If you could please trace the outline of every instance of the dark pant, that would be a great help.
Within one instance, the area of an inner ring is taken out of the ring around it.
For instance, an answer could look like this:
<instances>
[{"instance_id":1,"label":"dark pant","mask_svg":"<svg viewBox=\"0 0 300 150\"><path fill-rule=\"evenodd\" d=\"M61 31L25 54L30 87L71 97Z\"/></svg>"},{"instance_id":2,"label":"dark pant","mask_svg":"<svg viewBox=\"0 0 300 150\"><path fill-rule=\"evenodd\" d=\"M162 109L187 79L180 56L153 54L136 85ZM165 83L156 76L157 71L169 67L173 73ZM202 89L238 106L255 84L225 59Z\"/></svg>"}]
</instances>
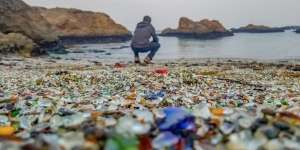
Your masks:
<instances>
[{"instance_id":1,"label":"dark pant","mask_svg":"<svg viewBox=\"0 0 300 150\"><path fill-rule=\"evenodd\" d=\"M135 57L139 57L139 53L145 53L150 51L150 54L149 52L148 57L152 60L154 56L160 47L160 44L156 42L151 42L149 46L150 47L138 48L131 46L133 47L131 47L134 53Z\"/></svg>"}]
</instances>

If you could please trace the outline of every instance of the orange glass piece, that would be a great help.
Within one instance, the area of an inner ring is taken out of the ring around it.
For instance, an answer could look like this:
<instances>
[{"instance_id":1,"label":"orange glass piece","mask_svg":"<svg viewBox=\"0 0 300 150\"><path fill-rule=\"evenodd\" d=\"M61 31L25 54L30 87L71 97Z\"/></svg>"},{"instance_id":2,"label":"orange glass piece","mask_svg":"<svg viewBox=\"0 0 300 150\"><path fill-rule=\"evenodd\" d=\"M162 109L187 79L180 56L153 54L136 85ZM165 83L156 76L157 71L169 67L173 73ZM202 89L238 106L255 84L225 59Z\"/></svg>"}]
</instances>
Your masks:
<instances>
[{"instance_id":1,"label":"orange glass piece","mask_svg":"<svg viewBox=\"0 0 300 150\"><path fill-rule=\"evenodd\" d=\"M223 116L224 114L224 109L222 108L211 108L210 110L212 114L213 114L217 116Z\"/></svg>"},{"instance_id":2,"label":"orange glass piece","mask_svg":"<svg viewBox=\"0 0 300 150\"><path fill-rule=\"evenodd\" d=\"M0 127L0 136L10 136L14 134L15 130L16 129L10 126L2 126L4 127Z\"/></svg>"}]
</instances>

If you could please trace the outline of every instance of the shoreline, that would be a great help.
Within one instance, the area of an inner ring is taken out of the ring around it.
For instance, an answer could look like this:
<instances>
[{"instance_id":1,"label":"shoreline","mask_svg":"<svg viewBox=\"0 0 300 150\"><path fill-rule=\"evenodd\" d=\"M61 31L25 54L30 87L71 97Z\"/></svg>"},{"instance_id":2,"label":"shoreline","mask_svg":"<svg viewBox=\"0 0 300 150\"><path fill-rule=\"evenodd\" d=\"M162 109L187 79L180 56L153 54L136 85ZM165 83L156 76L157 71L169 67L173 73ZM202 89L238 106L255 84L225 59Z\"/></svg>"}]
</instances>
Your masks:
<instances>
[{"instance_id":1,"label":"shoreline","mask_svg":"<svg viewBox=\"0 0 300 150\"><path fill-rule=\"evenodd\" d=\"M107 59L87 60L61 59L57 59L51 58L47 56L32 58L27 58L16 56L11 55L4 58L0 56L0 70L6 71L6 69L13 70L46 70L48 69L53 70L57 70L66 69L75 70L79 68L82 70L88 70L92 68L97 70L98 68L102 69L106 66L113 67L116 63L124 64L128 69L135 68L151 68L164 67L164 66L172 68L181 67L192 67L221 66L227 66L240 67L244 68L253 69L274 68L300 71L300 59L271 59L267 60L263 59L256 59L234 58L208 58L176 59L169 60L165 59L161 59L155 60L153 65L139 65L135 64L130 60Z\"/></svg>"},{"instance_id":2,"label":"shoreline","mask_svg":"<svg viewBox=\"0 0 300 150\"><path fill-rule=\"evenodd\" d=\"M118 35L100 36L63 36L59 37L60 42L65 46L68 45L85 44L91 44L108 43L114 43L125 42L130 41L130 40L132 37L131 33L126 35Z\"/></svg>"},{"instance_id":3,"label":"shoreline","mask_svg":"<svg viewBox=\"0 0 300 150\"><path fill-rule=\"evenodd\" d=\"M206 57L204 58L186 58L166 59L155 59L152 61L156 64L168 63L175 63L173 62L180 63L206 63L204 62L213 63L231 62L240 63L261 63L288 64L300 64L300 58L290 58L270 59L265 59L245 58L235 58L231 57L215 58ZM12 54L9 54L7 55L0 56L0 62L4 60L5 61L7 62L15 60L20 60L40 62L47 61L51 60L59 62L87 62L91 60L81 59L76 59L76 60L60 58L61 59L54 58L47 55L28 58ZM126 59L122 60L115 58L116 59L104 58L100 58L98 59L94 59L90 61L98 60L99 62L104 61L101 63L108 64L112 64L120 62L123 63L132 63L132 60L128 60Z\"/></svg>"}]
</instances>

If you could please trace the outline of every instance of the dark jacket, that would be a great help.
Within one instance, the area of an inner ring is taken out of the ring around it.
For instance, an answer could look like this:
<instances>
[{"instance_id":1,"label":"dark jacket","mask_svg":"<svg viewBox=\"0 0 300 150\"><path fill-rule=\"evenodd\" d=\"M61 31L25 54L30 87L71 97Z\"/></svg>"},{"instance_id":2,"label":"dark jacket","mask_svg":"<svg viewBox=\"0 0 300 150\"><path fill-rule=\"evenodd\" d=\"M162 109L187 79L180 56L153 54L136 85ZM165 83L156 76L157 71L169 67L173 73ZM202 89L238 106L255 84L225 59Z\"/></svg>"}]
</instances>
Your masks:
<instances>
[{"instance_id":1,"label":"dark jacket","mask_svg":"<svg viewBox=\"0 0 300 150\"><path fill-rule=\"evenodd\" d=\"M139 23L138 23L136 28L132 39L132 43L131 46L136 48L140 48L149 47L150 45L150 39L152 36L153 41L151 42L158 42L159 40L156 34L155 28L151 25L153 24L144 21Z\"/></svg>"}]
</instances>

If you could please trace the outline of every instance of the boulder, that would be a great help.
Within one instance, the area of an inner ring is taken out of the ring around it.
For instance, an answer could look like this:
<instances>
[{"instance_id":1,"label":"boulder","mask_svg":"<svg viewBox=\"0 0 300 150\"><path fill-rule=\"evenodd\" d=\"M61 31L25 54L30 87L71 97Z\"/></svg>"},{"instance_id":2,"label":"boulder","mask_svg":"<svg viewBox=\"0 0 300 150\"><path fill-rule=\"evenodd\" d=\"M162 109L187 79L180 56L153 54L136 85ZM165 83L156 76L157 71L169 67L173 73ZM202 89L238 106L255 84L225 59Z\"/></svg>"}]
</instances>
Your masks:
<instances>
[{"instance_id":1,"label":"boulder","mask_svg":"<svg viewBox=\"0 0 300 150\"><path fill-rule=\"evenodd\" d=\"M237 33L267 33L280 32L284 32L285 30L284 28L276 27L270 27L262 25L258 25L250 24L244 27L236 28L238 29L232 28L232 30L231 28L232 32Z\"/></svg>"},{"instance_id":2,"label":"boulder","mask_svg":"<svg viewBox=\"0 0 300 150\"><path fill-rule=\"evenodd\" d=\"M44 19L36 9L34 9L25 3L21 0L1 0L0 3L0 32L7 33L20 33L30 38L34 41L39 44L43 44L43 43L56 41L58 37L55 30L52 26L52 25L48 23L46 19Z\"/></svg>"},{"instance_id":3,"label":"boulder","mask_svg":"<svg viewBox=\"0 0 300 150\"><path fill-rule=\"evenodd\" d=\"M182 17L181 19L180 17L178 28L176 29L167 28L162 31L161 36L174 36L178 37L195 38L206 39L210 39L228 36L232 36L233 35L230 31L226 30L224 26L218 21L216 20L212 20L204 19L200 21L194 21L188 18L184 17Z\"/></svg>"},{"instance_id":4,"label":"boulder","mask_svg":"<svg viewBox=\"0 0 300 150\"><path fill-rule=\"evenodd\" d=\"M17 53L25 57L30 57L34 54L34 50L38 48L38 46L33 41L33 40L19 33L14 33L4 34L0 33L0 53L2 54Z\"/></svg>"},{"instance_id":5,"label":"boulder","mask_svg":"<svg viewBox=\"0 0 300 150\"><path fill-rule=\"evenodd\" d=\"M125 27L117 23L106 14L104 13L88 11L84 11L76 9L57 8L49 9L38 7L40 8L36 8L40 13L50 24L54 26L57 31L58 31L61 38L65 43L93 43L102 42L106 40L110 42L113 41L125 41L130 40L131 34Z\"/></svg>"}]
</instances>

